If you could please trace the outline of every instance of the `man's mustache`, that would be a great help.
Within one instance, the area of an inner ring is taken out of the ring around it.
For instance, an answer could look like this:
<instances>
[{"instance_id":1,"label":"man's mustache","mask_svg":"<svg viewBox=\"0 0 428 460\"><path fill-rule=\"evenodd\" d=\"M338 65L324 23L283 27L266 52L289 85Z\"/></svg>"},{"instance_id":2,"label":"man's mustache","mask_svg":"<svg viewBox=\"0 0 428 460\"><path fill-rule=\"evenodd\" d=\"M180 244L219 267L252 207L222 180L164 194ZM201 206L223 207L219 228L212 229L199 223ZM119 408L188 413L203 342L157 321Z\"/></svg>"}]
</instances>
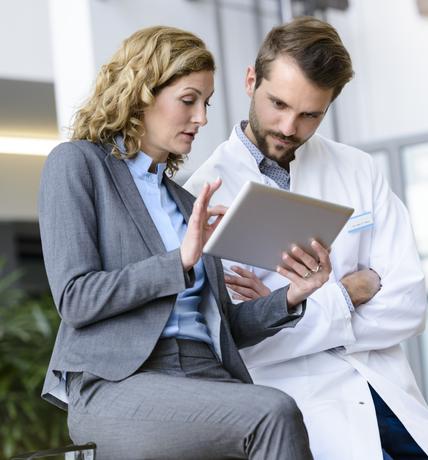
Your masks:
<instances>
[{"instance_id":1,"label":"man's mustache","mask_svg":"<svg viewBox=\"0 0 428 460\"><path fill-rule=\"evenodd\" d=\"M301 143L300 142L300 139L294 136L288 136L284 135L281 133L272 131L268 131L268 134L273 135L273 136L285 141L291 142L297 144Z\"/></svg>"}]
</instances>

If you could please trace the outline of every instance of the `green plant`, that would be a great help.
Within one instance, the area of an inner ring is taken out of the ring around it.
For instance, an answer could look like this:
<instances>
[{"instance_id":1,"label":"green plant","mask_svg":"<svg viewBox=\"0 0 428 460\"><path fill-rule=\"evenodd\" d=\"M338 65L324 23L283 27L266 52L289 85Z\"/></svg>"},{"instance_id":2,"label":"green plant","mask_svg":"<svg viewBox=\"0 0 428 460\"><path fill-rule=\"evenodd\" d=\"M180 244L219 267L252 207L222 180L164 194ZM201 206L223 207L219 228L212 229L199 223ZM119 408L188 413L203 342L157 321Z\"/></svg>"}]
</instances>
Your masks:
<instances>
[{"instance_id":1,"label":"green plant","mask_svg":"<svg viewBox=\"0 0 428 460\"><path fill-rule=\"evenodd\" d=\"M65 413L40 398L41 389L58 327L59 319L51 297L47 295L36 299L28 298L13 286L20 273L14 273L0 278L0 460L6 459L15 453L69 444ZM3 265L0 260L0 276Z\"/></svg>"}]
</instances>

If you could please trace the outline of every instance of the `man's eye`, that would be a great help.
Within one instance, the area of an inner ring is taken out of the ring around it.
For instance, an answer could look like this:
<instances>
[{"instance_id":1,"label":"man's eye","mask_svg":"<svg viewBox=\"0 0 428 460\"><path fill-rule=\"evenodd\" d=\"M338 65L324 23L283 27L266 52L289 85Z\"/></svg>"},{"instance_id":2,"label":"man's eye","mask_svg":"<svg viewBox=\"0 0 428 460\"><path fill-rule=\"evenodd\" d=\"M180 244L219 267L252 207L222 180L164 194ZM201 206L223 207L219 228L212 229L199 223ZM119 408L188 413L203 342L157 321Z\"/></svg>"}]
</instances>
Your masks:
<instances>
[{"instance_id":1,"label":"man's eye","mask_svg":"<svg viewBox=\"0 0 428 460\"><path fill-rule=\"evenodd\" d=\"M303 117L309 119L314 119L318 118L318 115L317 114L309 113L305 113L304 112Z\"/></svg>"},{"instance_id":2,"label":"man's eye","mask_svg":"<svg viewBox=\"0 0 428 460\"><path fill-rule=\"evenodd\" d=\"M274 101L272 101L275 108L284 108L284 103L280 101L272 100Z\"/></svg>"}]
</instances>

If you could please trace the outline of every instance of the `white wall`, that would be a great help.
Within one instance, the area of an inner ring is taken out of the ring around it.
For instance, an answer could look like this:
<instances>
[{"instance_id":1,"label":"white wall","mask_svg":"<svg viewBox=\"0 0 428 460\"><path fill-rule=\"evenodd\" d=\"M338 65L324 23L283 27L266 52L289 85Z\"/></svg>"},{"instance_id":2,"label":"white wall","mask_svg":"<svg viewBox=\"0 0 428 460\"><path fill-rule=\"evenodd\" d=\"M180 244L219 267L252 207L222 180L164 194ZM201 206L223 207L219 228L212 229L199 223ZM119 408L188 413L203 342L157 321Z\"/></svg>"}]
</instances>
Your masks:
<instances>
[{"instance_id":1,"label":"white wall","mask_svg":"<svg viewBox=\"0 0 428 460\"><path fill-rule=\"evenodd\" d=\"M108 61L124 39L137 29L161 23L190 30L200 36L215 55L219 69L216 76L216 92L212 100L212 108L208 110L209 123L202 131L194 143L189 160L176 177L178 181L182 181L200 164L206 159L216 146L228 136L233 123L246 116L248 104L247 97L244 91L244 78L246 66L254 61L258 43L254 33L255 17L251 9L253 1L247 0L224 2L219 12L223 32L224 56L225 65L221 66L220 42L214 2L210 1L166 0L124 0L120 1L76 0L84 15L84 25L89 20L91 32L87 46L93 54L93 68L88 61L88 54L81 41L82 31L78 28L66 27L65 22L70 20L70 14L77 23L76 10L70 11L70 2L66 0L51 0L52 17L59 23L64 22L64 26L54 28L53 38L54 44L54 65L57 84L57 107L60 127L68 126L72 115L78 105L85 98L81 88L86 86L88 94L96 72L102 64ZM264 2L261 19L263 35L278 21L275 6L275 1ZM65 59L56 43L64 44L67 51ZM66 41L73 43L73 47L67 47ZM90 9L84 9L82 4L88 4ZM229 114L224 113L228 106ZM81 70L72 72L72 68Z\"/></svg>"},{"instance_id":2,"label":"white wall","mask_svg":"<svg viewBox=\"0 0 428 460\"><path fill-rule=\"evenodd\" d=\"M180 182L211 153L215 146L227 137L232 124L245 117L248 109L248 100L243 88L246 65L253 63L259 42L257 35L256 19L250 9L255 3L251 0L223 0L220 13L225 49L223 66L220 59L220 48L214 3L210 0L191 1L183 0L50 0L54 8L52 28L49 21L49 0L0 0L0 78L14 78L47 81L55 81L60 128L69 125L71 114L88 93L98 67L108 60L124 38L139 28L160 23L186 28L201 36L217 58L216 92L209 113L209 123L201 132L194 145L190 160L179 174ZM327 19L338 29L353 58L356 75L354 80L347 86L337 102L340 139L350 143L363 143L386 138L428 131L428 118L425 113L428 102L428 18L417 15L416 0L350 0L350 9L345 12L330 12ZM259 1L262 8L261 32L265 34L278 20L275 0ZM322 122L321 132L329 136L332 132L331 117ZM34 196L37 190L29 183L27 187L28 196ZM6 166L0 169L0 181L4 180ZM0 219L8 218L1 210L5 208L0 205ZM27 212L25 207L20 214L24 219ZM226 102L229 109L228 118L225 113ZM28 213L28 217L35 215L35 211Z\"/></svg>"},{"instance_id":3,"label":"white wall","mask_svg":"<svg viewBox=\"0 0 428 460\"><path fill-rule=\"evenodd\" d=\"M0 78L42 81L53 81L53 74L50 35L50 26L48 12L48 0L0 0Z\"/></svg>"}]
</instances>

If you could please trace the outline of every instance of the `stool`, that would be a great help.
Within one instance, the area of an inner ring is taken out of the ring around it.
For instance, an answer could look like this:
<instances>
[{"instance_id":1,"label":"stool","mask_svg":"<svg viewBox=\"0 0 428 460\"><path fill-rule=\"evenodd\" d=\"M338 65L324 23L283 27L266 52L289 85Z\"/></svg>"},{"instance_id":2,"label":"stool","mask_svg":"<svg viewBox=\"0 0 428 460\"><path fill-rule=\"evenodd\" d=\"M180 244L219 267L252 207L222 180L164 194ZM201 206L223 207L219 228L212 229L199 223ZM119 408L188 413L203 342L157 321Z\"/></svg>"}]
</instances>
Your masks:
<instances>
[{"instance_id":1,"label":"stool","mask_svg":"<svg viewBox=\"0 0 428 460\"><path fill-rule=\"evenodd\" d=\"M16 455L9 460L25 460L49 458L53 458L54 457L59 460L95 460L96 456L96 445L90 441L89 443L82 445L70 445L65 447L31 452Z\"/></svg>"}]
</instances>

